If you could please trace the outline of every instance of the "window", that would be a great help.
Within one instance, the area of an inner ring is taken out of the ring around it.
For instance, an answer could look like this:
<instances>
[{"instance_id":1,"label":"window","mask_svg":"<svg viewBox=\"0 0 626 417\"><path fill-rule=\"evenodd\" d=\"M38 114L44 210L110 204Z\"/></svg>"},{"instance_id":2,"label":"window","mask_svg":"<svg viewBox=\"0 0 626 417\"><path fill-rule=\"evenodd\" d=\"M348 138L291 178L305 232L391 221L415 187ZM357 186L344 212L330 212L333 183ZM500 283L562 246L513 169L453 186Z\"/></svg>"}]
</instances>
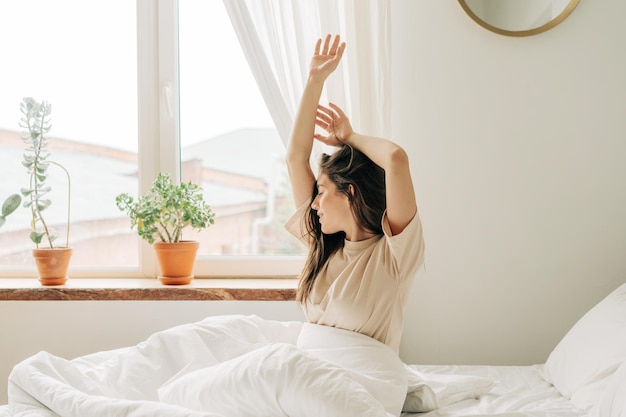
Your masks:
<instances>
[{"instance_id":1,"label":"window","mask_svg":"<svg viewBox=\"0 0 626 417\"><path fill-rule=\"evenodd\" d=\"M261 255L285 255L302 253L302 246L284 233L283 225L293 211L293 207L284 158L284 148L249 68L222 1L186 0L179 3L180 125L182 178L203 184L207 198L218 215L216 224L199 235L201 242L200 255L256 256Z\"/></svg>"},{"instance_id":2,"label":"window","mask_svg":"<svg viewBox=\"0 0 626 417\"><path fill-rule=\"evenodd\" d=\"M0 8L0 55L3 59L0 81L0 142L2 158L0 192L1 200L28 185L28 175L21 163L23 151L20 105L23 97L29 96L52 104L52 128L48 136L54 139L51 145L52 158L65 166L71 173L72 188L70 240L74 250L72 264L74 268L137 267L139 254L138 242L125 236L128 226L112 203L116 194L123 191L137 192L137 50L136 43L137 23L136 6L126 0L92 3L77 0L49 1L26 0L17 2L2 2ZM28 237L30 220L28 210L21 208L10 216L0 231L0 266L10 269L35 269L30 250L35 246ZM59 233L59 240L65 240L67 183L62 173L51 166L48 184L52 187L52 206L44 212L46 220L53 224ZM111 256L110 248L124 248Z\"/></svg>"},{"instance_id":3,"label":"window","mask_svg":"<svg viewBox=\"0 0 626 417\"><path fill-rule=\"evenodd\" d=\"M0 43L0 55L11 58L14 65L4 67L0 81L0 144L3 162L0 166L1 176L12 180L0 183L0 199L18 191L27 181L25 169L21 165L22 142L19 138L19 104L24 95L52 102L53 157L68 167L72 176L72 218L70 243L74 250L71 268L85 276L156 275L156 263L150 246L139 240L124 214L115 208L114 196L124 191L136 196L148 188L159 171L166 171L185 181L192 180L204 188L206 199L217 213L216 224L200 234L187 232L184 237L202 241L196 267L196 275L293 275L299 270L304 249L283 230L283 224L293 210L284 163L284 151L237 42L222 2L193 0L156 2L119 0L87 4L78 0L48 1L27 0L0 4L0 37L17 41ZM4 275L35 268L29 252L33 245L28 238L28 212L20 208L0 230L0 266ZM46 211L61 226L65 184L52 180L54 205Z\"/></svg>"}]
</instances>

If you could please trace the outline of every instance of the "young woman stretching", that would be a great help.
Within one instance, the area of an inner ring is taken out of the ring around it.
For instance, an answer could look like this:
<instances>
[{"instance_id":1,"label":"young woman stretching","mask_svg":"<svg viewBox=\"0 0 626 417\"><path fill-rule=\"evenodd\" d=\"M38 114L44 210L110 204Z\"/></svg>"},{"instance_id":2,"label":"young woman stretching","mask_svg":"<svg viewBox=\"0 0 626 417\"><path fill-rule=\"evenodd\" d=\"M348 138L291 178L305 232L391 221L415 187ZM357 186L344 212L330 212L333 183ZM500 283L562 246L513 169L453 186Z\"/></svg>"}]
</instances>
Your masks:
<instances>
[{"instance_id":1,"label":"young woman stretching","mask_svg":"<svg viewBox=\"0 0 626 417\"><path fill-rule=\"evenodd\" d=\"M325 81L339 65L346 46L338 36L317 40L307 80L295 120L287 150L287 162L294 201L299 208L285 227L309 247L305 266L300 276L297 299L310 323L352 331L376 340L389 348L396 357L403 329L404 309L415 273L423 261L424 244L407 154L400 146L386 139L364 135L354 131L345 113L332 102L328 107L318 104ZM337 148L331 155L321 155L317 179L311 169L310 158L314 140ZM401 404L387 404L387 410L399 414ZM327 133L315 133L316 125ZM403 402L406 391L397 395Z\"/></svg>"}]
</instances>

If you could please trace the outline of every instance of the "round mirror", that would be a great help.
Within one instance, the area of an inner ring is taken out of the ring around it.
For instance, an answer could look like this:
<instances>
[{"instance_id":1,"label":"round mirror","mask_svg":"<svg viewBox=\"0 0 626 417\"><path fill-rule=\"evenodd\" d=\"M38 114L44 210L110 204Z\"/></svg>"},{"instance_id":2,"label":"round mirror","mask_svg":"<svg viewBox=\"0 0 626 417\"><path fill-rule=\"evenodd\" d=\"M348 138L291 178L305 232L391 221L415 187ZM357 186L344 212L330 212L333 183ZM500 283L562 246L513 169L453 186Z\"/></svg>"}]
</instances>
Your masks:
<instances>
[{"instance_id":1,"label":"round mirror","mask_svg":"<svg viewBox=\"0 0 626 417\"><path fill-rule=\"evenodd\" d=\"M564 20L574 9L578 4L580 0L458 0L462 7L469 16L482 26L496 33L509 36L528 36L543 32L555 26Z\"/></svg>"}]
</instances>

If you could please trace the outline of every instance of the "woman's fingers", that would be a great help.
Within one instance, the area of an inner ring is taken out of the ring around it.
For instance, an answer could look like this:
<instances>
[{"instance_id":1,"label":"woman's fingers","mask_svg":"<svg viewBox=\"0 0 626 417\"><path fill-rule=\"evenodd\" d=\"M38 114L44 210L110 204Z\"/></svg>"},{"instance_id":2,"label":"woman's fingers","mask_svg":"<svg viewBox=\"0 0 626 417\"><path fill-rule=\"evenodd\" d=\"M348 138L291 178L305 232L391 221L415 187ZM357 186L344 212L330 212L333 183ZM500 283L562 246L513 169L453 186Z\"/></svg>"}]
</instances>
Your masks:
<instances>
[{"instance_id":1,"label":"woman's fingers","mask_svg":"<svg viewBox=\"0 0 626 417\"><path fill-rule=\"evenodd\" d=\"M328 132L329 130L330 124L331 123L318 117L316 120L316 125Z\"/></svg>"},{"instance_id":2,"label":"woman's fingers","mask_svg":"<svg viewBox=\"0 0 626 417\"><path fill-rule=\"evenodd\" d=\"M316 43L314 53L314 55L319 55L320 53L320 51L322 40L323 39L319 38Z\"/></svg>"},{"instance_id":3,"label":"woman's fingers","mask_svg":"<svg viewBox=\"0 0 626 417\"><path fill-rule=\"evenodd\" d=\"M329 123L333 120L334 116L334 115L330 109L323 108L323 106L318 106L318 110L317 115L318 118L321 118L328 123Z\"/></svg>"},{"instance_id":4,"label":"woman's fingers","mask_svg":"<svg viewBox=\"0 0 626 417\"><path fill-rule=\"evenodd\" d=\"M337 53L340 39L340 35L336 35L333 41L332 46L330 50L330 54L332 55L336 55Z\"/></svg>"},{"instance_id":5,"label":"woman's fingers","mask_svg":"<svg viewBox=\"0 0 626 417\"><path fill-rule=\"evenodd\" d=\"M345 47L345 43L340 45L340 36L336 34L333 40L331 33L324 38L324 43L323 48L320 52L324 55L331 55L342 54L343 50ZM316 49L315 53L319 55L319 49L316 45ZM321 45L322 40L321 37L318 41L318 45Z\"/></svg>"},{"instance_id":6,"label":"woman's fingers","mask_svg":"<svg viewBox=\"0 0 626 417\"><path fill-rule=\"evenodd\" d=\"M325 39L322 53L325 55L327 55L329 51L330 39L331 41L331 36L332 35L328 34Z\"/></svg>"},{"instance_id":7,"label":"woman's fingers","mask_svg":"<svg viewBox=\"0 0 626 417\"><path fill-rule=\"evenodd\" d=\"M338 47L336 51L336 57L339 59L341 59L342 56L346 46L346 43L344 42L342 42Z\"/></svg>"},{"instance_id":8,"label":"woman's fingers","mask_svg":"<svg viewBox=\"0 0 626 417\"><path fill-rule=\"evenodd\" d=\"M330 101L329 105L336 113L338 115L341 117L346 117L346 116L342 109L333 103L331 102ZM329 111L331 111L330 108Z\"/></svg>"},{"instance_id":9,"label":"woman's fingers","mask_svg":"<svg viewBox=\"0 0 626 417\"><path fill-rule=\"evenodd\" d=\"M336 113L331 109L322 105L318 104L318 114L323 114L329 118L330 119L337 117L337 113Z\"/></svg>"}]
</instances>

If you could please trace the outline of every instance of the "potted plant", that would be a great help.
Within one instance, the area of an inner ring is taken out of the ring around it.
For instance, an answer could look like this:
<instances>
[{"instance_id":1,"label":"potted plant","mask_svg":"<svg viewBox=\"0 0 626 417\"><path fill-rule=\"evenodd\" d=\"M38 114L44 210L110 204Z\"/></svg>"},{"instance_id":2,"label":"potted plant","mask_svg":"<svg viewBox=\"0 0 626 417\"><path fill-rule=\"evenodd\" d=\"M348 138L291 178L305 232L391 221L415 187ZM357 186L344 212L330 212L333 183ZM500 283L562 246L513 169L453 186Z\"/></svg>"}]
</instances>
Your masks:
<instances>
[{"instance_id":1,"label":"potted plant","mask_svg":"<svg viewBox=\"0 0 626 417\"><path fill-rule=\"evenodd\" d=\"M69 246L70 216L70 178L68 170L60 164L49 159L51 153L47 150L48 144L48 139L45 135L50 131L51 126L50 121L51 105L44 100L40 103L31 97L23 98L20 109L23 116L20 122L21 127L27 129L26 135L22 137L27 146L22 163L26 168L29 174L29 185L20 190L25 200L24 207L29 208L31 213L31 230L30 237L37 247L32 251L39 273L39 281L44 285L61 285L67 281L67 274L72 250ZM54 243L58 236L56 230L46 222L43 213L52 203L48 195L51 190L50 186L46 184L48 177L48 170L51 165L57 166L66 174L68 185L66 235L65 245L59 246Z\"/></svg>"},{"instance_id":2,"label":"potted plant","mask_svg":"<svg viewBox=\"0 0 626 417\"><path fill-rule=\"evenodd\" d=\"M196 255L199 245L198 241L182 240L182 231L188 227L197 230L207 228L214 223L215 214L203 198L202 189L197 185L191 182L174 184L169 174L159 173L148 193L135 200L127 193L119 194L116 198L116 206L130 217L131 229L136 227L139 236L154 247L162 274L158 278L163 284L189 284L193 279L193 269Z\"/></svg>"},{"instance_id":3,"label":"potted plant","mask_svg":"<svg viewBox=\"0 0 626 417\"><path fill-rule=\"evenodd\" d=\"M21 203L21 196L18 194L13 194L7 198L4 202L2 206L2 211L0 215L0 227L3 226L6 221L6 217L7 217L17 209Z\"/></svg>"}]
</instances>

